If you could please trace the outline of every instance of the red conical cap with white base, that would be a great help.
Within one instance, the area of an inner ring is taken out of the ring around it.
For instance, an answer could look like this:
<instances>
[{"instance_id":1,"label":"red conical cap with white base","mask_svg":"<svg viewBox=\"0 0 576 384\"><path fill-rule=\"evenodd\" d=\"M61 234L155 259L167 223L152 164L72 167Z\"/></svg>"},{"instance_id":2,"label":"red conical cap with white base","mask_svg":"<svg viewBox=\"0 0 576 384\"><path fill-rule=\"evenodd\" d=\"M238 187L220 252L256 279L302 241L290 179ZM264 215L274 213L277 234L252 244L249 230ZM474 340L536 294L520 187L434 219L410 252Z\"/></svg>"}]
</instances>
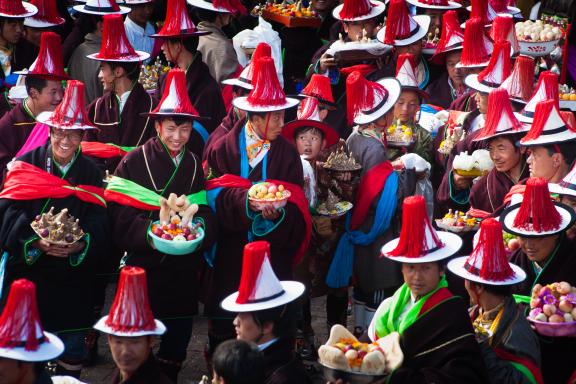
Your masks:
<instances>
[{"instance_id":1,"label":"red conical cap with white base","mask_svg":"<svg viewBox=\"0 0 576 384\"><path fill-rule=\"evenodd\" d=\"M550 71L542 71L540 74L534 93L522 111L520 118L521 121L531 123L534 117L536 106L539 102L546 100L554 100L559 109L559 96L558 75Z\"/></svg>"},{"instance_id":2,"label":"red conical cap with white base","mask_svg":"<svg viewBox=\"0 0 576 384\"><path fill-rule=\"evenodd\" d=\"M313 74L309 82L306 86L300 93L302 95L313 97L317 99L322 103L334 104L334 100L331 87L330 80L327 76L318 74Z\"/></svg>"},{"instance_id":3,"label":"red conical cap with white base","mask_svg":"<svg viewBox=\"0 0 576 384\"><path fill-rule=\"evenodd\" d=\"M178 68L170 70L167 74L163 95L157 107L150 113L145 115L155 116L160 118L164 116L175 116L195 118L200 118L199 114L192 104L188 95L186 84L186 72Z\"/></svg>"},{"instance_id":4,"label":"red conical cap with white base","mask_svg":"<svg viewBox=\"0 0 576 384\"><path fill-rule=\"evenodd\" d=\"M465 83L468 87L481 92L488 93L494 89L499 87L511 73L510 48L510 42L506 41L499 41L494 44L494 50L487 67L478 74L474 74L468 75L465 79Z\"/></svg>"},{"instance_id":5,"label":"red conical cap with white base","mask_svg":"<svg viewBox=\"0 0 576 384\"><path fill-rule=\"evenodd\" d=\"M515 60L514 66L511 75L503 81L501 88L505 88L513 101L519 102L524 104L529 100L533 93L534 85L535 62L534 58L528 56L520 55Z\"/></svg>"},{"instance_id":6,"label":"red conical cap with white base","mask_svg":"<svg viewBox=\"0 0 576 384\"><path fill-rule=\"evenodd\" d=\"M67 83L63 98L61 102L54 111L50 112L46 111L39 114L35 119L39 122L60 129L80 129L84 130L96 128L89 119L86 109L84 92L85 88L82 82L75 80L70 80Z\"/></svg>"},{"instance_id":7,"label":"red conical cap with white base","mask_svg":"<svg viewBox=\"0 0 576 384\"><path fill-rule=\"evenodd\" d=\"M30 76L34 76L51 80L67 80L69 77L64 71L61 39L59 35L53 32L43 32L41 36L39 54L28 70L15 72L15 73Z\"/></svg>"},{"instance_id":8,"label":"red conical cap with white base","mask_svg":"<svg viewBox=\"0 0 576 384\"><path fill-rule=\"evenodd\" d=\"M552 144L576 140L576 130L568 125L566 123L560 114L556 100L546 100L540 102L536 105L536 109L531 127L527 134L521 139L520 143L525 146L530 146Z\"/></svg>"},{"instance_id":9,"label":"red conical cap with white base","mask_svg":"<svg viewBox=\"0 0 576 384\"><path fill-rule=\"evenodd\" d=\"M439 40L434 54L430 60L437 64L441 64L445 59L445 53L452 51L462 49L462 45L464 40L464 33L461 28L459 23L458 16L456 11L448 11L442 15L442 28L440 40Z\"/></svg>"},{"instance_id":10,"label":"red conical cap with white base","mask_svg":"<svg viewBox=\"0 0 576 384\"><path fill-rule=\"evenodd\" d=\"M410 14L405 0L391 0L389 4L388 16L385 27L378 32L377 39L386 44L400 46L407 46L422 39L428 31L431 19L426 15L419 15L412 17Z\"/></svg>"},{"instance_id":11,"label":"red conical cap with white base","mask_svg":"<svg viewBox=\"0 0 576 384\"><path fill-rule=\"evenodd\" d=\"M166 15L163 26L160 31L150 36L154 38L172 38L196 36L206 35L212 33L205 31L199 31L190 17L186 5L186 0L168 0L167 2Z\"/></svg>"},{"instance_id":12,"label":"red conical cap with white base","mask_svg":"<svg viewBox=\"0 0 576 384\"><path fill-rule=\"evenodd\" d=\"M383 13L385 9L385 3L377 0L344 0L343 3L335 7L332 12L332 16L336 19L349 22L365 20L373 18Z\"/></svg>"},{"instance_id":13,"label":"red conical cap with white base","mask_svg":"<svg viewBox=\"0 0 576 384\"><path fill-rule=\"evenodd\" d=\"M471 18L466 23L466 27L464 33L463 49L460 61L456 66L460 68L470 68L483 67L488 65L493 48L492 42L486 34L483 21L479 18Z\"/></svg>"},{"instance_id":14,"label":"red conical cap with white base","mask_svg":"<svg viewBox=\"0 0 576 384\"><path fill-rule=\"evenodd\" d=\"M508 93L504 88L497 88L490 92L488 98L488 108L484 126L474 141L484 140L503 135L515 134L527 131L527 127L524 127L517 119L513 112Z\"/></svg>"},{"instance_id":15,"label":"red conical cap with white base","mask_svg":"<svg viewBox=\"0 0 576 384\"><path fill-rule=\"evenodd\" d=\"M222 83L228 85L237 86L249 90L253 88L254 63L263 57L272 57L270 45L261 41L256 47L253 53L250 61L247 66L243 69L238 78L224 80Z\"/></svg>"},{"instance_id":16,"label":"red conical cap with white base","mask_svg":"<svg viewBox=\"0 0 576 384\"><path fill-rule=\"evenodd\" d=\"M30 0L30 4L34 5L38 9L38 13L31 17L24 19L24 25L28 27L37 28L47 28L57 26L65 23L65 19L61 17L56 6L56 0Z\"/></svg>"},{"instance_id":17,"label":"red conical cap with white base","mask_svg":"<svg viewBox=\"0 0 576 384\"><path fill-rule=\"evenodd\" d=\"M39 10L31 3L19 0L2 0L0 3L0 17L9 18L24 18L29 17L35 15Z\"/></svg>"},{"instance_id":18,"label":"red conical cap with white base","mask_svg":"<svg viewBox=\"0 0 576 384\"><path fill-rule=\"evenodd\" d=\"M127 62L140 62L149 58L151 56L147 52L135 51L127 37L123 19L121 15L115 14L103 16L103 20L102 39L100 51L96 53L88 55L88 58L100 61Z\"/></svg>"},{"instance_id":19,"label":"red conical cap with white base","mask_svg":"<svg viewBox=\"0 0 576 384\"><path fill-rule=\"evenodd\" d=\"M354 71L346 79L347 119L349 124L367 124L376 120L392 108L399 96L401 91L401 86L397 79L385 78L377 82L368 81L359 71Z\"/></svg>"},{"instance_id":20,"label":"red conical cap with white base","mask_svg":"<svg viewBox=\"0 0 576 384\"><path fill-rule=\"evenodd\" d=\"M514 17L509 14L498 14L493 21L492 26L490 30L490 36L494 42L504 40L510 42L511 46L511 54L517 54L520 49L518 40L516 34L514 23Z\"/></svg>"}]
</instances>

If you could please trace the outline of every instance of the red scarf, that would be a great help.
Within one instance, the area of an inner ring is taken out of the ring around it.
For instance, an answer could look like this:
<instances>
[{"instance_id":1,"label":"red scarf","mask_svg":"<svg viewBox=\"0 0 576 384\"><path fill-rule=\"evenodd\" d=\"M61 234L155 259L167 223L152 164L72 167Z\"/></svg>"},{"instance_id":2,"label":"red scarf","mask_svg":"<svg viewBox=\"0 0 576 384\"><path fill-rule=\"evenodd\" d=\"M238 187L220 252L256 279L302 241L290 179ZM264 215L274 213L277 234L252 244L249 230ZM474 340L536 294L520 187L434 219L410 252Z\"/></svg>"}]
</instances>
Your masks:
<instances>
[{"instance_id":1,"label":"red scarf","mask_svg":"<svg viewBox=\"0 0 576 384\"><path fill-rule=\"evenodd\" d=\"M79 199L86 202L106 207L103 195L104 189L89 185L81 185L73 186L65 180L49 173L31 164L21 161L15 161L12 165L6 177L3 190L0 193L0 198L19 200L28 200L48 198L64 198L70 196L74 196Z\"/></svg>"},{"instance_id":2,"label":"red scarf","mask_svg":"<svg viewBox=\"0 0 576 384\"><path fill-rule=\"evenodd\" d=\"M389 161L385 161L375 166L365 173L361 180L356 198L354 209L350 223L350 229L355 230L364 222L368 213L370 207L373 201L376 197L383 189L388 177L393 171L393 167Z\"/></svg>"},{"instance_id":3,"label":"red scarf","mask_svg":"<svg viewBox=\"0 0 576 384\"><path fill-rule=\"evenodd\" d=\"M299 263L307 250L311 236L312 226L311 215L310 217L308 202L302 189L300 186L290 183L282 181L268 179L267 181L278 185L282 184L291 194L288 201L296 205L302 215L305 222L305 235L304 240L299 247L293 262L294 266ZM225 188L239 188L248 190L253 185L252 181L233 174L226 174L218 178L206 181L206 190L212 190L220 187Z\"/></svg>"},{"instance_id":4,"label":"red scarf","mask_svg":"<svg viewBox=\"0 0 576 384\"><path fill-rule=\"evenodd\" d=\"M81 144L81 149L83 154L88 156L105 159L117 157L122 157L128 152L125 147L117 146L112 144L96 142L87 142L83 141Z\"/></svg>"}]
</instances>

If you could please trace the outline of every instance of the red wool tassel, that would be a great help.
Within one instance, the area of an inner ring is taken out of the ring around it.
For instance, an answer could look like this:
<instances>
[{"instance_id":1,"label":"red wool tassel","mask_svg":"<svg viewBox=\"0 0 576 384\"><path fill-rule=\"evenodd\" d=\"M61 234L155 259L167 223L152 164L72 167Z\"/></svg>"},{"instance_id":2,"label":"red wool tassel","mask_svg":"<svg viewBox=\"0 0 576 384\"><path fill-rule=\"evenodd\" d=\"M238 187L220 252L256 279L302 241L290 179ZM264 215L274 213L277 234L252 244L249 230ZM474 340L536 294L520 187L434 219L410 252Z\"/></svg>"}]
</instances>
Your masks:
<instances>
[{"instance_id":1,"label":"red wool tassel","mask_svg":"<svg viewBox=\"0 0 576 384\"><path fill-rule=\"evenodd\" d=\"M242 265L242 274L236 303L241 304L245 304L253 298L254 291L261 269L265 257L269 257L270 253L270 244L265 241L258 241L245 244Z\"/></svg>"},{"instance_id":2,"label":"red wool tassel","mask_svg":"<svg viewBox=\"0 0 576 384\"><path fill-rule=\"evenodd\" d=\"M106 59L112 59L116 60L131 57L137 56L136 52L127 38L123 21L122 15L116 14L103 16L102 44L99 52L96 57Z\"/></svg>"},{"instance_id":3,"label":"red wool tassel","mask_svg":"<svg viewBox=\"0 0 576 384\"><path fill-rule=\"evenodd\" d=\"M405 0L390 0L388 15L386 22L386 26L384 43L390 45L394 45L396 39L400 40L409 37L411 31L410 28L410 17Z\"/></svg>"},{"instance_id":4,"label":"red wool tassel","mask_svg":"<svg viewBox=\"0 0 576 384\"><path fill-rule=\"evenodd\" d=\"M173 69L168 72L166 79L163 96L158 105L157 110L160 110L164 103L167 99L172 100L174 99L178 101L173 107L173 113L184 113L198 116L199 114L192 104L189 98L186 86L186 76L185 71L178 69ZM171 94L173 87L176 95ZM174 82L175 87L171 86Z\"/></svg>"},{"instance_id":5,"label":"red wool tassel","mask_svg":"<svg viewBox=\"0 0 576 384\"><path fill-rule=\"evenodd\" d=\"M505 13L509 10L507 8L508 4L508 0L489 0L489 2L491 6L496 13Z\"/></svg>"},{"instance_id":6,"label":"red wool tassel","mask_svg":"<svg viewBox=\"0 0 576 384\"><path fill-rule=\"evenodd\" d=\"M59 15L56 5L56 0L30 0L30 3L36 6L39 12L32 17L34 18L48 23L55 24L62 24L66 21Z\"/></svg>"},{"instance_id":7,"label":"red wool tassel","mask_svg":"<svg viewBox=\"0 0 576 384\"><path fill-rule=\"evenodd\" d=\"M254 63L254 76L252 81L253 85L253 88L246 100L252 105L257 106L276 106L286 104L286 99L285 94L279 82L274 63L274 60L270 57L263 57Z\"/></svg>"},{"instance_id":8,"label":"red wool tassel","mask_svg":"<svg viewBox=\"0 0 576 384\"><path fill-rule=\"evenodd\" d=\"M26 14L27 12L23 5L21 0L2 0L4 1L0 1L0 12L5 14L12 15L19 15Z\"/></svg>"},{"instance_id":9,"label":"red wool tassel","mask_svg":"<svg viewBox=\"0 0 576 384\"><path fill-rule=\"evenodd\" d=\"M490 36L493 41L508 40L509 33L514 26L514 22L513 17L502 16L498 15L493 21L492 25L490 29Z\"/></svg>"},{"instance_id":10,"label":"red wool tassel","mask_svg":"<svg viewBox=\"0 0 576 384\"><path fill-rule=\"evenodd\" d=\"M317 74L313 74L309 82L306 86L301 92L302 94L320 99L331 102L334 102L330 81L330 79L326 76Z\"/></svg>"},{"instance_id":11,"label":"red wool tassel","mask_svg":"<svg viewBox=\"0 0 576 384\"><path fill-rule=\"evenodd\" d=\"M551 99L556 101L556 105L559 105L559 95L558 88L559 90L558 81L558 75L550 71L541 72L538 82L536 86L536 92L543 91L545 95L545 99Z\"/></svg>"},{"instance_id":12,"label":"red wool tassel","mask_svg":"<svg viewBox=\"0 0 576 384\"><path fill-rule=\"evenodd\" d=\"M559 228L563 219L556 209L550 197L547 181L543 178L531 178L527 180L523 200L513 223L514 227L538 232L551 231Z\"/></svg>"},{"instance_id":13,"label":"red wool tassel","mask_svg":"<svg viewBox=\"0 0 576 384\"><path fill-rule=\"evenodd\" d=\"M196 27L189 16L185 0L167 0L167 8L165 21L163 26L158 35L177 35L186 32L196 32Z\"/></svg>"},{"instance_id":14,"label":"red wool tassel","mask_svg":"<svg viewBox=\"0 0 576 384\"><path fill-rule=\"evenodd\" d=\"M40 342L37 330L43 334L43 328L40 321L36 298L36 288L33 282L24 279L20 279L13 282L11 286L8 298L0 319L0 348L9 348L21 347L24 342L25 351L36 351L39 347Z\"/></svg>"},{"instance_id":15,"label":"red wool tassel","mask_svg":"<svg viewBox=\"0 0 576 384\"><path fill-rule=\"evenodd\" d=\"M405 60L409 62L409 66L414 69L416 68L415 60L414 59L414 55L410 53L405 53L400 55L399 55L397 60L396 73L397 75L400 71L400 70L404 64Z\"/></svg>"},{"instance_id":16,"label":"red wool tassel","mask_svg":"<svg viewBox=\"0 0 576 384\"><path fill-rule=\"evenodd\" d=\"M503 281L512 278L515 274L509 264L504 245L502 233L502 226L499 221L493 218L488 218L482 221L480 231L478 243L469 257L466 261L465 267L469 272L478 276L483 279L491 281Z\"/></svg>"},{"instance_id":17,"label":"red wool tassel","mask_svg":"<svg viewBox=\"0 0 576 384\"><path fill-rule=\"evenodd\" d=\"M569 111L560 111L560 115L565 123L567 127L570 131L576 132L576 119L573 112Z\"/></svg>"},{"instance_id":18,"label":"red wool tassel","mask_svg":"<svg viewBox=\"0 0 576 384\"><path fill-rule=\"evenodd\" d=\"M127 266L121 269L119 282L115 298L105 323L109 327L117 332L130 332L154 330L156 325L152 311L149 304L147 283L145 270L139 267Z\"/></svg>"},{"instance_id":19,"label":"red wool tassel","mask_svg":"<svg viewBox=\"0 0 576 384\"><path fill-rule=\"evenodd\" d=\"M485 33L484 27L485 23L479 18L471 18L466 23L466 27L464 31L464 37L463 48L461 58L461 63L464 65L475 65L489 61L490 55L485 44L485 39L488 39Z\"/></svg>"},{"instance_id":20,"label":"red wool tassel","mask_svg":"<svg viewBox=\"0 0 576 384\"><path fill-rule=\"evenodd\" d=\"M478 74L478 81L481 82L486 81L493 84L501 84L511 73L510 48L511 44L507 41L499 41L494 44L494 49L487 67L483 71Z\"/></svg>"},{"instance_id":21,"label":"red wool tassel","mask_svg":"<svg viewBox=\"0 0 576 384\"><path fill-rule=\"evenodd\" d=\"M534 80L535 62L532 57L520 55L516 58L513 70L510 78L506 80L503 86L507 89L510 96L516 98L526 101L528 101L534 92Z\"/></svg>"},{"instance_id":22,"label":"red wool tassel","mask_svg":"<svg viewBox=\"0 0 576 384\"><path fill-rule=\"evenodd\" d=\"M486 25L490 23L490 21L488 18L488 0L470 0L471 8L470 19L477 18L481 19L483 25ZM466 24L466 29L468 29L468 24Z\"/></svg>"},{"instance_id":23,"label":"red wool tassel","mask_svg":"<svg viewBox=\"0 0 576 384\"><path fill-rule=\"evenodd\" d=\"M555 105L554 100L545 100L537 103L534 114L534 118L530 129L521 141L524 142L537 139L542 134L550 116Z\"/></svg>"},{"instance_id":24,"label":"red wool tassel","mask_svg":"<svg viewBox=\"0 0 576 384\"><path fill-rule=\"evenodd\" d=\"M489 93L488 100L488 106L487 115L484 126L478 137L485 137L490 136L498 132L498 128L501 121L505 122L507 126L503 129L510 129L517 130L521 128L521 124L514 115L512 109L508 93L504 88L497 88Z\"/></svg>"},{"instance_id":25,"label":"red wool tassel","mask_svg":"<svg viewBox=\"0 0 576 384\"><path fill-rule=\"evenodd\" d=\"M43 32L41 35L40 49L37 59L30 68L29 75L33 75L50 77L51 76L61 78L68 78L64 70L61 39L59 35L53 32Z\"/></svg>"},{"instance_id":26,"label":"red wool tassel","mask_svg":"<svg viewBox=\"0 0 576 384\"><path fill-rule=\"evenodd\" d=\"M460 36L462 42L464 38L464 34L460 26L458 18L457 11L451 10L445 13L442 18L443 23L443 27L441 32L441 36L437 47L436 52L442 52L448 47L452 46L454 44L449 40L453 40L453 35Z\"/></svg>"},{"instance_id":27,"label":"red wool tassel","mask_svg":"<svg viewBox=\"0 0 576 384\"><path fill-rule=\"evenodd\" d=\"M217 8L221 8L225 9L231 13L236 15L237 14L246 15L247 11L245 7L240 0L213 0L213 5Z\"/></svg>"},{"instance_id":28,"label":"red wool tassel","mask_svg":"<svg viewBox=\"0 0 576 384\"><path fill-rule=\"evenodd\" d=\"M50 120L53 124L63 128L80 123L85 126L93 126L87 115L85 108L84 90L85 86L82 82L75 80L69 80L67 84L62 102L56 107Z\"/></svg>"},{"instance_id":29,"label":"red wool tassel","mask_svg":"<svg viewBox=\"0 0 576 384\"><path fill-rule=\"evenodd\" d=\"M348 75L346 82L347 114L348 124L351 125L355 117L362 111L370 109L374 106L375 101L387 96L387 91L383 86L377 83L371 82L365 79L360 72L356 71Z\"/></svg>"},{"instance_id":30,"label":"red wool tassel","mask_svg":"<svg viewBox=\"0 0 576 384\"><path fill-rule=\"evenodd\" d=\"M370 13L372 6L369 0L345 0L343 4L343 8L341 10L339 14L340 18L346 20L353 19L359 17L364 16Z\"/></svg>"},{"instance_id":31,"label":"red wool tassel","mask_svg":"<svg viewBox=\"0 0 576 384\"><path fill-rule=\"evenodd\" d=\"M412 257L416 258L421 256L431 249L441 247L442 243L431 225L427 214L425 201L423 196L411 196L404 199L402 217L402 227L397 247L388 254L391 256L397 256ZM426 239L427 231L432 238L433 242L432 246L428 245Z\"/></svg>"}]
</instances>

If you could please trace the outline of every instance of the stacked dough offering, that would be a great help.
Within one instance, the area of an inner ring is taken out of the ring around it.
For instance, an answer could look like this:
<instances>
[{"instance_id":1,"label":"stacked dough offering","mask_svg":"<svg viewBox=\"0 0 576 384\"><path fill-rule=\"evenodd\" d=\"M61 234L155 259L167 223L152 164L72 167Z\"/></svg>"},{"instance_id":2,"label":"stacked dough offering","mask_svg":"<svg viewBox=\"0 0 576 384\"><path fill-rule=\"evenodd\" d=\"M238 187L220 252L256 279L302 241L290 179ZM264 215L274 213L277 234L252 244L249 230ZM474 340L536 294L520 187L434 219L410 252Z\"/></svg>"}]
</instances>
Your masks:
<instances>
[{"instance_id":1,"label":"stacked dough offering","mask_svg":"<svg viewBox=\"0 0 576 384\"><path fill-rule=\"evenodd\" d=\"M532 21L530 20L526 20L528 21L516 23L515 28L518 39L524 41L548 41L559 40L563 35L562 29L556 26L550 24L546 24L541 20Z\"/></svg>"},{"instance_id":2,"label":"stacked dough offering","mask_svg":"<svg viewBox=\"0 0 576 384\"><path fill-rule=\"evenodd\" d=\"M484 149L480 149L475 151L470 155L465 151L455 156L453 163L453 168L460 176L480 176L490 171L494 166L489 154L489 151Z\"/></svg>"}]
</instances>

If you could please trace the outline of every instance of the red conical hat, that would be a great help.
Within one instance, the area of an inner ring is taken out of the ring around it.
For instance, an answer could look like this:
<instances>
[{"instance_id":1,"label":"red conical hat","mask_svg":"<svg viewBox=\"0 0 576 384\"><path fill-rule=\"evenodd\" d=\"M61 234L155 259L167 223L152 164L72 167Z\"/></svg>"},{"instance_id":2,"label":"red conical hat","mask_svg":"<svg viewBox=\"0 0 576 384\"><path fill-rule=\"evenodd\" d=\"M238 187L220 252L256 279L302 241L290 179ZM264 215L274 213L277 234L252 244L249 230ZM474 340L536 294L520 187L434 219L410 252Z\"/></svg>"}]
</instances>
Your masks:
<instances>
[{"instance_id":1,"label":"red conical hat","mask_svg":"<svg viewBox=\"0 0 576 384\"><path fill-rule=\"evenodd\" d=\"M224 80L222 83L228 85L237 86L246 89L251 90L253 87L253 83L254 63L263 57L272 57L270 45L264 42L260 42L256 47L253 53L250 61L240 74L238 78Z\"/></svg>"},{"instance_id":2,"label":"red conical hat","mask_svg":"<svg viewBox=\"0 0 576 384\"><path fill-rule=\"evenodd\" d=\"M9 18L24 18L32 16L36 14L38 10L33 4L26 2L18 0L2 0L0 3L0 17Z\"/></svg>"},{"instance_id":3,"label":"red conical hat","mask_svg":"<svg viewBox=\"0 0 576 384\"><path fill-rule=\"evenodd\" d=\"M561 182L557 184L549 183L549 188L551 193L576 197L576 165L572 167L572 168L568 174L563 178ZM569 111L561 111L567 113L574 117L573 113Z\"/></svg>"},{"instance_id":4,"label":"red conical hat","mask_svg":"<svg viewBox=\"0 0 576 384\"><path fill-rule=\"evenodd\" d=\"M19 279L12 283L6 304L0 318L0 357L16 360L32 362L53 360L65 350L63 344L56 336L44 331L39 316L37 305L35 284L25 279Z\"/></svg>"},{"instance_id":5,"label":"red conical hat","mask_svg":"<svg viewBox=\"0 0 576 384\"><path fill-rule=\"evenodd\" d=\"M99 15L107 15L120 14L118 15L126 14L130 12L130 8L119 6L117 0L88 0L83 4L77 5L72 8L79 12L88 14Z\"/></svg>"},{"instance_id":6,"label":"red conical hat","mask_svg":"<svg viewBox=\"0 0 576 384\"><path fill-rule=\"evenodd\" d=\"M53 112L43 112L38 115L36 120L49 126L61 129L80 129L84 130L96 128L89 119L85 108L84 95L84 84L76 80L71 80L67 82L63 99Z\"/></svg>"},{"instance_id":7,"label":"red conical hat","mask_svg":"<svg viewBox=\"0 0 576 384\"><path fill-rule=\"evenodd\" d=\"M496 12L492 8L488 2L488 0L471 0L471 10L470 19L475 18L481 18L483 25L488 25L492 23L496 16Z\"/></svg>"},{"instance_id":8,"label":"red conical hat","mask_svg":"<svg viewBox=\"0 0 576 384\"><path fill-rule=\"evenodd\" d=\"M252 112L269 112L291 108L299 103L298 99L287 98L280 84L274 63L274 60L270 57L261 57L254 64L253 88L247 97L238 97L233 100L233 105L242 110Z\"/></svg>"},{"instance_id":9,"label":"red conical hat","mask_svg":"<svg viewBox=\"0 0 576 384\"><path fill-rule=\"evenodd\" d=\"M244 248L244 252L242 264L242 272L239 290L222 301L221 305L223 309L233 312L251 312L278 307L293 301L297 298L304 292L304 288L303 284L293 281L279 281L272 268L270 261L270 244L265 241L257 241L247 244Z\"/></svg>"},{"instance_id":10,"label":"red conical hat","mask_svg":"<svg viewBox=\"0 0 576 384\"><path fill-rule=\"evenodd\" d=\"M571 111L560 111L560 114L562 118L567 125L570 130L575 131L576 131L576 118L573 112Z\"/></svg>"},{"instance_id":11,"label":"red conical hat","mask_svg":"<svg viewBox=\"0 0 576 384\"><path fill-rule=\"evenodd\" d=\"M320 121L319 107L319 103L317 98L313 97L304 97L299 105L297 113L297 119L302 120L313 120Z\"/></svg>"},{"instance_id":12,"label":"red conical hat","mask_svg":"<svg viewBox=\"0 0 576 384\"><path fill-rule=\"evenodd\" d=\"M549 100L555 100L559 110L558 75L550 71L542 71L540 74L534 93L522 111L519 119L524 122L531 123L534 117L536 106L540 101Z\"/></svg>"},{"instance_id":13,"label":"red conical hat","mask_svg":"<svg viewBox=\"0 0 576 384\"><path fill-rule=\"evenodd\" d=\"M384 78L377 82L368 81L359 71L354 71L347 77L346 82L347 114L348 124L367 124L376 120L382 116L391 109L401 93L401 86L398 80L390 78Z\"/></svg>"},{"instance_id":14,"label":"red conical hat","mask_svg":"<svg viewBox=\"0 0 576 384\"><path fill-rule=\"evenodd\" d=\"M439 40L434 54L430 60L435 63L442 64L445 59L445 54L450 51L462 49L462 44L464 40L464 33L459 24L458 16L456 11L449 11L444 13L442 19L442 28L440 40Z\"/></svg>"},{"instance_id":15,"label":"red conical hat","mask_svg":"<svg viewBox=\"0 0 576 384\"><path fill-rule=\"evenodd\" d=\"M422 39L428 31L430 23L430 17L425 15L420 15L412 17L410 14L405 0L391 0L389 4L388 16L385 27L378 32L377 39L386 44L391 45L404 46L412 44Z\"/></svg>"},{"instance_id":16,"label":"red conical hat","mask_svg":"<svg viewBox=\"0 0 576 384\"><path fill-rule=\"evenodd\" d=\"M64 71L61 39L59 35L53 32L42 32L41 36L40 47L38 56L31 66L29 70L19 71L14 73L30 76L34 76L51 80L66 80L70 78L68 76Z\"/></svg>"},{"instance_id":17,"label":"red conical hat","mask_svg":"<svg viewBox=\"0 0 576 384\"><path fill-rule=\"evenodd\" d=\"M527 134L521 139L520 143L525 146L529 146L553 144L576 140L576 132L572 127L568 126L561 116L557 105L557 101L553 100L547 100L539 102L536 106L536 109L531 127Z\"/></svg>"},{"instance_id":18,"label":"red conical hat","mask_svg":"<svg viewBox=\"0 0 576 384\"><path fill-rule=\"evenodd\" d=\"M302 100L298 108L297 115L297 120L294 120L286 124L282 129L282 135L291 142L294 142L295 138L295 134L298 129L304 127L311 127L316 128L323 132L326 143L326 147L331 147L339 141L339 135L334 129L322 121L320 117L318 98L305 96Z\"/></svg>"},{"instance_id":19,"label":"red conical hat","mask_svg":"<svg viewBox=\"0 0 576 384\"><path fill-rule=\"evenodd\" d=\"M411 4L421 8L427 9L440 10L444 10L457 9L462 7L462 5L456 1L442 0L406 0Z\"/></svg>"},{"instance_id":20,"label":"red conical hat","mask_svg":"<svg viewBox=\"0 0 576 384\"><path fill-rule=\"evenodd\" d=\"M502 228L500 222L492 218L486 218L481 224L478 241L474 248L473 252L467 257L461 257L453 260L448 263L448 268L454 273L467 280L483 284L494 285L510 285L518 283L526 279L526 274L521 268L508 262L508 258L504 246Z\"/></svg>"},{"instance_id":21,"label":"red conical hat","mask_svg":"<svg viewBox=\"0 0 576 384\"><path fill-rule=\"evenodd\" d=\"M344 0L343 4L341 4L335 7L332 12L333 17L339 20L346 21L358 21L370 19L376 17L384 12L385 8L384 2L373 0Z\"/></svg>"},{"instance_id":22,"label":"red conical hat","mask_svg":"<svg viewBox=\"0 0 576 384\"><path fill-rule=\"evenodd\" d=\"M30 4L32 4L37 7L38 13L31 17L25 19L24 24L25 26L35 28L47 28L63 24L65 23L65 19L61 17L56 6L56 0L30 0Z\"/></svg>"},{"instance_id":23,"label":"red conical hat","mask_svg":"<svg viewBox=\"0 0 576 384\"><path fill-rule=\"evenodd\" d=\"M446 232L436 231L432 226L428 217L425 199L421 196L411 196L404 199L402 211L402 226L400 237L393 240L385 244L382 248L382 255L396 261L407 263L422 263L442 260L452 255L458 251L461 246L462 240L457 235Z\"/></svg>"},{"instance_id":24,"label":"red conical hat","mask_svg":"<svg viewBox=\"0 0 576 384\"><path fill-rule=\"evenodd\" d=\"M528 127L523 126L517 119L513 112L508 93L504 88L497 88L490 92L488 98L488 108L484 126L474 141L484 140L503 135L515 134L527 131Z\"/></svg>"},{"instance_id":25,"label":"red conical hat","mask_svg":"<svg viewBox=\"0 0 576 384\"><path fill-rule=\"evenodd\" d=\"M180 69L171 69L167 75L163 95L157 107L150 113L144 114L160 118L167 116L175 116L188 117L197 119L200 117L198 112L192 104L189 98L186 85L186 72Z\"/></svg>"},{"instance_id":26,"label":"red conical hat","mask_svg":"<svg viewBox=\"0 0 576 384\"><path fill-rule=\"evenodd\" d=\"M134 50L134 49L127 37L122 15L112 14L103 16L103 20L102 41L100 51L96 53L86 56L91 59L102 61L129 62L140 62L149 58L150 56L148 53Z\"/></svg>"},{"instance_id":27,"label":"red conical hat","mask_svg":"<svg viewBox=\"0 0 576 384\"><path fill-rule=\"evenodd\" d=\"M192 6L204 9L209 11L223 13L230 13L236 15L240 14L244 16L247 12L245 7L240 0L188 0L188 3Z\"/></svg>"},{"instance_id":28,"label":"red conical hat","mask_svg":"<svg viewBox=\"0 0 576 384\"><path fill-rule=\"evenodd\" d=\"M512 100L518 102L525 103L529 100L533 93L534 85L535 61L533 57L520 55L515 60L514 69L513 67L512 74L500 85L507 90Z\"/></svg>"},{"instance_id":29,"label":"red conical hat","mask_svg":"<svg viewBox=\"0 0 576 384\"><path fill-rule=\"evenodd\" d=\"M494 50L487 67L478 74L474 74L468 75L465 79L465 84L471 88L484 93L488 93L494 89L499 87L511 73L510 48L510 42L506 41L499 41L494 44Z\"/></svg>"},{"instance_id":30,"label":"red conical hat","mask_svg":"<svg viewBox=\"0 0 576 384\"><path fill-rule=\"evenodd\" d=\"M334 99L332 94L332 90L330 80L327 76L317 74L313 74L309 82L303 90L299 93L302 95L316 98L323 104L335 105Z\"/></svg>"},{"instance_id":31,"label":"red conical hat","mask_svg":"<svg viewBox=\"0 0 576 384\"><path fill-rule=\"evenodd\" d=\"M166 16L163 27L158 33L151 35L154 38L181 38L186 37L206 35L212 33L205 31L199 31L189 16L185 0L168 0Z\"/></svg>"},{"instance_id":32,"label":"red conical hat","mask_svg":"<svg viewBox=\"0 0 576 384\"><path fill-rule=\"evenodd\" d=\"M483 67L488 65L493 48L493 44L487 35L484 26L484 22L479 18L471 18L466 23L466 27L464 33L463 49L460 63L456 66L460 68L473 67Z\"/></svg>"},{"instance_id":33,"label":"red conical hat","mask_svg":"<svg viewBox=\"0 0 576 384\"><path fill-rule=\"evenodd\" d=\"M490 30L490 36L494 42L498 41L503 40L509 41L511 45L511 55L518 53L520 49L514 26L514 17L509 14L498 14L493 21L492 26Z\"/></svg>"},{"instance_id":34,"label":"red conical hat","mask_svg":"<svg viewBox=\"0 0 576 384\"><path fill-rule=\"evenodd\" d=\"M400 83L402 87L402 90L417 92L421 97L427 98L429 95L418 87L418 68L415 62L414 55L410 53L406 53L398 56L397 62L396 73L396 78Z\"/></svg>"},{"instance_id":35,"label":"red conical hat","mask_svg":"<svg viewBox=\"0 0 576 384\"><path fill-rule=\"evenodd\" d=\"M166 329L164 325L159 321L155 320L149 303L147 283L146 271L140 267L126 266L121 271L117 290L115 298L108 315L100 319L94 327L94 328L103 332L117 336L134 337L148 335L160 335L164 333Z\"/></svg>"}]
</instances>

